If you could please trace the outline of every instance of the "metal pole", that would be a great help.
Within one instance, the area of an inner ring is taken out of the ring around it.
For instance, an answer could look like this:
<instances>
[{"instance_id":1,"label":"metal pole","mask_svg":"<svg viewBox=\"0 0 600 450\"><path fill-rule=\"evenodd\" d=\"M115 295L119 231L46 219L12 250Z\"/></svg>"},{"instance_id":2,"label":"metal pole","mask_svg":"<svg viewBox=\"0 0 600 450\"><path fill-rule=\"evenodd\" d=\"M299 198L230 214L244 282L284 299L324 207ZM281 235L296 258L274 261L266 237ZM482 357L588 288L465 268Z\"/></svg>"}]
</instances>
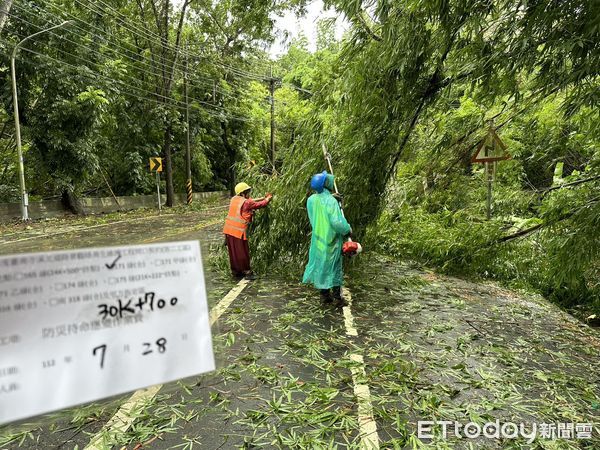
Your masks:
<instances>
[{"instance_id":1,"label":"metal pole","mask_svg":"<svg viewBox=\"0 0 600 450\"><path fill-rule=\"evenodd\" d=\"M485 165L486 174L487 178L487 199L486 203L487 209L487 220L491 219L492 192L492 175L490 171L490 167L491 167L489 162L486 162Z\"/></svg>"},{"instance_id":2,"label":"metal pole","mask_svg":"<svg viewBox=\"0 0 600 450\"><path fill-rule=\"evenodd\" d=\"M17 149L18 162L19 178L21 194L21 200L22 220L26 221L29 220L28 207L28 196L26 188L24 170L24 164L23 160L19 113L15 65L16 53L21 45L28 40L36 36L71 23L73 21L65 21L63 23L35 33L23 39L14 47L11 57L11 76L13 100L14 117L15 125L15 137Z\"/></svg>"},{"instance_id":3,"label":"metal pole","mask_svg":"<svg viewBox=\"0 0 600 450\"><path fill-rule=\"evenodd\" d=\"M160 174L157 170L156 173L156 178L157 192L157 196L158 206L159 214L161 211L161 203L160 184Z\"/></svg>"},{"instance_id":4,"label":"metal pole","mask_svg":"<svg viewBox=\"0 0 600 450\"><path fill-rule=\"evenodd\" d=\"M187 84L188 70L188 59L186 55L185 61L184 82L185 110L186 130L186 170L187 178L186 182L187 200L187 204L191 204L193 199L192 192L191 162L190 137L189 109L188 96L188 88ZM187 44L186 47L187 50Z\"/></svg>"},{"instance_id":5,"label":"metal pole","mask_svg":"<svg viewBox=\"0 0 600 450\"><path fill-rule=\"evenodd\" d=\"M275 79L273 78L272 67L270 73L270 80L269 78L270 85L269 87L270 91L271 115L270 136L270 155L271 163L274 167L275 163L275 102L274 97L275 83Z\"/></svg>"}]
</instances>

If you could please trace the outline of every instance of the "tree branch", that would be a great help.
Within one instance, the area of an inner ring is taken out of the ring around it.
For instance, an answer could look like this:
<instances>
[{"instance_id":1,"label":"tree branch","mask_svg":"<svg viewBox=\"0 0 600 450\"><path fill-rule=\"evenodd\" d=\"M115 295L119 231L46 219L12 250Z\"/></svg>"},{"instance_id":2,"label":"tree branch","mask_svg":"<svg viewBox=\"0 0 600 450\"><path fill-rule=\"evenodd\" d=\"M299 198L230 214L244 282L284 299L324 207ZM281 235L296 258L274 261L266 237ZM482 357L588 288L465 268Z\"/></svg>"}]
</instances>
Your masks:
<instances>
[{"instance_id":1,"label":"tree branch","mask_svg":"<svg viewBox=\"0 0 600 450\"><path fill-rule=\"evenodd\" d=\"M504 236L496 240L489 243L489 245L506 242L517 238L526 236L546 226L554 224L570 218L576 214L583 209L587 207L591 204L600 200L599 196L588 201L583 205L575 209L568 212L553 220L535 225L526 229L522 230L510 235Z\"/></svg>"},{"instance_id":2,"label":"tree branch","mask_svg":"<svg viewBox=\"0 0 600 450\"><path fill-rule=\"evenodd\" d=\"M382 41L382 37L376 34L369 25L364 17L364 11L360 10L356 15L355 17L357 20L362 29L372 38L377 41L380 42Z\"/></svg>"},{"instance_id":3,"label":"tree branch","mask_svg":"<svg viewBox=\"0 0 600 450\"><path fill-rule=\"evenodd\" d=\"M519 231L513 234L501 237L495 242L493 243L498 243L505 242L525 236L530 234L538 230L547 224L543 223L540 223L542 224L537 224L533 226Z\"/></svg>"},{"instance_id":4,"label":"tree branch","mask_svg":"<svg viewBox=\"0 0 600 450\"><path fill-rule=\"evenodd\" d=\"M0 31L1 31L5 23L11 8L13 1L14 0L2 0L2 3L0 7Z\"/></svg>"},{"instance_id":5,"label":"tree branch","mask_svg":"<svg viewBox=\"0 0 600 450\"><path fill-rule=\"evenodd\" d=\"M431 98L445 86L438 82L443 66L456 40L456 36L460 30L466 19L462 17L457 26L450 35L447 45L439 60L435 70L430 77L415 113L412 118L407 131L400 145L398 150L394 156L391 167L386 174L385 180L387 182L393 173L401 155L408 141L417 122L421 112L427 101Z\"/></svg>"},{"instance_id":6,"label":"tree branch","mask_svg":"<svg viewBox=\"0 0 600 450\"><path fill-rule=\"evenodd\" d=\"M600 174L599 176L589 177L589 178L577 180L572 182L560 185L547 188L540 190L541 193L542 191L542 196L546 195L548 192L566 187L574 186L582 184L587 182L596 180L600 179Z\"/></svg>"},{"instance_id":7,"label":"tree branch","mask_svg":"<svg viewBox=\"0 0 600 450\"><path fill-rule=\"evenodd\" d=\"M187 8L190 4L192 0L185 0L181 10L177 28L175 44L174 49L175 53L173 59L173 64L169 80L168 88L170 89L171 84L174 77L175 72L178 58L179 54L179 50L181 43L181 38L185 16Z\"/></svg>"}]
</instances>

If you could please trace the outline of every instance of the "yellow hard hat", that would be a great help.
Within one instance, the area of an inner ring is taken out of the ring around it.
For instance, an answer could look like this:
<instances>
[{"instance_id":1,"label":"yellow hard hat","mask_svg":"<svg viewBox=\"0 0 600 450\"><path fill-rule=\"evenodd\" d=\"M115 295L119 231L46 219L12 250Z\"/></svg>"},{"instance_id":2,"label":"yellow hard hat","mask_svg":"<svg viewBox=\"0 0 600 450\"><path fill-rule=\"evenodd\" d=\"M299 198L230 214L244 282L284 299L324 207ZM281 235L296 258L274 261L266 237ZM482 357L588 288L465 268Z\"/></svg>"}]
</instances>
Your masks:
<instances>
[{"instance_id":1,"label":"yellow hard hat","mask_svg":"<svg viewBox=\"0 0 600 450\"><path fill-rule=\"evenodd\" d=\"M236 195L239 195L241 193L251 189L251 188L247 183L243 182L239 183L235 186L235 191Z\"/></svg>"}]
</instances>

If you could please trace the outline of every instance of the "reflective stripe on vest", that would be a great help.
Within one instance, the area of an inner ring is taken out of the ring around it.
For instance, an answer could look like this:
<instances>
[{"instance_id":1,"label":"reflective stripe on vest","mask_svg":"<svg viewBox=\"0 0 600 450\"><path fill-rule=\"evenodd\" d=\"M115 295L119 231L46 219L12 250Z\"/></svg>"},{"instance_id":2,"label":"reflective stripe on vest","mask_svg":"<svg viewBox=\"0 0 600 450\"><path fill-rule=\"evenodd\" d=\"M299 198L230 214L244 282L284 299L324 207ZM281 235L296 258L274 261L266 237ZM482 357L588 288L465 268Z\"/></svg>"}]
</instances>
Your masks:
<instances>
[{"instance_id":1,"label":"reflective stripe on vest","mask_svg":"<svg viewBox=\"0 0 600 450\"><path fill-rule=\"evenodd\" d=\"M224 225L223 233L241 239L246 239L246 234L248 223L241 215L241 210L243 205L247 199L241 196L235 196L231 199L229 212Z\"/></svg>"}]
</instances>

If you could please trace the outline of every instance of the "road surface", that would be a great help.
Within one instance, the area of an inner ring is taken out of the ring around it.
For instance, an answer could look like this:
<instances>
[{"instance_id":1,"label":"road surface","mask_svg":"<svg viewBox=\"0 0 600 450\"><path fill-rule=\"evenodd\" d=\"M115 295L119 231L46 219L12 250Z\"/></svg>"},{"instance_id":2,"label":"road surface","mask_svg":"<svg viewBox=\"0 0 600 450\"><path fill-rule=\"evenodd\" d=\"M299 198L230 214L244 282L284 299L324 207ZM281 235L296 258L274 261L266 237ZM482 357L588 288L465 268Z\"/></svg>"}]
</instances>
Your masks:
<instances>
[{"instance_id":1,"label":"road surface","mask_svg":"<svg viewBox=\"0 0 600 450\"><path fill-rule=\"evenodd\" d=\"M0 428L0 449L145 448L165 449L294 448L410 448L419 446L417 421L446 420L461 424L499 421L538 426L537 442L545 448L600 448L600 391L600 335L538 296L515 293L491 284L480 284L443 276L380 256L364 254L362 264L348 273L347 294L352 296L352 306L343 310L322 306L314 290L291 279L264 275L239 285L222 270L225 261L220 225L226 210L216 209L158 216L127 215L95 220L62 222L25 229L5 229L0 241L0 254L97 246L198 239L202 247L210 307L217 316L213 329L218 371L160 387L35 418ZM442 436L438 426L435 438L421 440L433 448L524 448L526 438L499 439L456 437L460 432ZM591 440L585 433L587 424L592 424ZM563 436L572 437L558 440L559 427ZM561 427L573 423L573 431Z\"/></svg>"}]
</instances>

